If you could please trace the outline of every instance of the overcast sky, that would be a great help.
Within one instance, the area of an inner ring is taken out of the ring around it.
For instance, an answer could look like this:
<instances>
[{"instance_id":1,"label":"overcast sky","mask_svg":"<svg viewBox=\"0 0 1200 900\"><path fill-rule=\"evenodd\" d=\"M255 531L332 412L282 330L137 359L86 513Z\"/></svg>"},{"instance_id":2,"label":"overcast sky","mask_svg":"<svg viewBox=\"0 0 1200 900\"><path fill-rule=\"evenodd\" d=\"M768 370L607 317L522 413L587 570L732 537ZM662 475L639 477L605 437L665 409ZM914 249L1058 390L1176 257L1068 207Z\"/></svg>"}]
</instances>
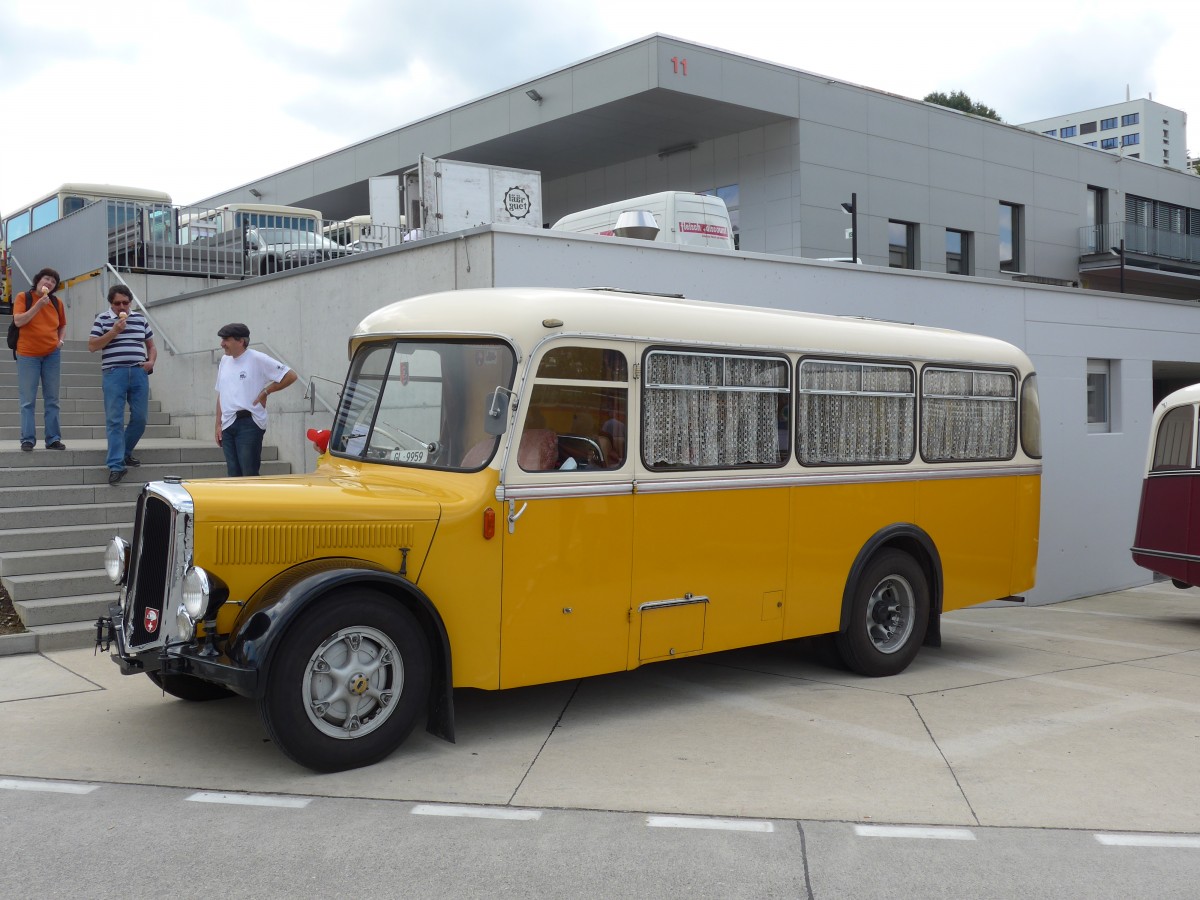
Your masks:
<instances>
[{"instance_id":1,"label":"overcast sky","mask_svg":"<svg viewBox=\"0 0 1200 900\"><path fill-rule=\"evenodd\" d=\"M1200 77L1195 73L1200 25L1195 5L1176 0L1144 4L1113 0L1010 0L987 4L926 0L813 3L802 0L660 0L513 0L430 2L403 0L106 0L0 0L0 110L4 122L0 169L0 214L70 181L100 182L166 190L178 204L190 203L656 32L913 98L957 89L994 108L1006 122L1019 123L1117 102L1147 96L1191 114L1189 146L1200 154Z\"/></svg>"}]
</instances>

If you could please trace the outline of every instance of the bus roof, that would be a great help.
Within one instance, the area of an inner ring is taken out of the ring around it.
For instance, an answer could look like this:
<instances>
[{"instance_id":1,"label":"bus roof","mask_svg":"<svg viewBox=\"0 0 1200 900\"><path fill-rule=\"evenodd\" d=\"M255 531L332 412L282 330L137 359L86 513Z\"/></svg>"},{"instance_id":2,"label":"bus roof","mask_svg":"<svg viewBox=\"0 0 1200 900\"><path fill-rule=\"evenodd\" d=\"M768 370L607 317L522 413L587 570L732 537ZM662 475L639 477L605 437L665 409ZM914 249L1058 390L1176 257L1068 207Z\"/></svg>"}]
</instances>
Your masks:
<instances>
[{"instance_id":1,"label":"bus roof","mask_svg":"<svg viewBox=\"0 0 1200 900\"><path fill-rule=\"evenodd\" d=\"M201 215L211 214L219 211L281 213L319 219L323 216L319 210L275 204L247 203L227 203L203 211Z\"/></svg>"},{"instance_id":2,"label":"bus roof","mask_svg":"<svg viewBox=\"0 0 1200 900\"><path fill-rule=\"evenodd\" d=\"M171 204L172 200L169 194L164 192L128 186L88 183L65 183L38 198L32 202L15 208L19 211L36 206L51 198L64 194L75 195L92 198L105 198L155 202Z\"/></svg>"},{"instance_id":3,"label":"bus roof","mask_svg":"<svg viewBox=\"0 0 1200 900\"><path fill-rule=\"evenodd\" d=\"M1177 390L1166 396L1158 405L1158 410L1164 411L1170 408L1197 403L1200 403L1200 384L1193 384Z\"/></svg>"},{"instance_id":4,"label":"bus roof","mask_svg":"<svg viewBox=\"0 0 1200 900\"><path fill-rule=\"evenodd\" d=\"M933 327L616 291L531 288L495 288L428 294L397 302L366 316L351 340L350 351L372 336L419 333L439 336L488 335L513 339L521 353L528 353L537 342L551 333L765 350L864 355L887 359L921 359L1014 367L1024 374L1032 371L1032 364L1020 349L999 339Z\"/></svg>"}]
</instances>

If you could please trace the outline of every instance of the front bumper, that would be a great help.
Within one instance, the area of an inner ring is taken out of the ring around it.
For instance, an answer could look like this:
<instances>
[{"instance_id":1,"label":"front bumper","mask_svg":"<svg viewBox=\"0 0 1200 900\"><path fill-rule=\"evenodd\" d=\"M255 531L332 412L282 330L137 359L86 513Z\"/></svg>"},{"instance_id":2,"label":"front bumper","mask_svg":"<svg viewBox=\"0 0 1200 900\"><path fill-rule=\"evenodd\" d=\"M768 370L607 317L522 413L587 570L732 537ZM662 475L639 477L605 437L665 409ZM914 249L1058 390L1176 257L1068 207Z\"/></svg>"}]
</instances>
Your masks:
<instances>
[{"instance_id":1,"label":"front bumper","mask_svg":"<svg viewBox=\"0 0 1200 900\"><path fill-rule=\"evenodd\" d=\"M121 606L114 604L109 607L108 615L97 619L96 652L109 652L123 675L157 672L167 675L184 675L221 685L242 696L257 697L259 684L258 669L240 663L201 641L166 643L160 648L140 653L131 653L125 645Z\"/></svg>"}]
</instances>

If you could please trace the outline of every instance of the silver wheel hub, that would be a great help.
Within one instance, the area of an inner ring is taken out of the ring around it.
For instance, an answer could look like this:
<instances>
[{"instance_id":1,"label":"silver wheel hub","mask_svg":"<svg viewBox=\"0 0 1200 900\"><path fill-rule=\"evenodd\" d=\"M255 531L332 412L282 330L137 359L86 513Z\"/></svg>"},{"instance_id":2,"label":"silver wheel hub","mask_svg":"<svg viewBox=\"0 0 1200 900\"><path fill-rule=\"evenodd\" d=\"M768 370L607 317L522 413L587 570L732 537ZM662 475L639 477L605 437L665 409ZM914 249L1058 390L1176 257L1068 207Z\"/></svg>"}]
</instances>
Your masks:
<instances>
[{"instance_id":1,"label":"silver wheel hub","mask_svg":"<svg viewBox=\"0 0 1200 900\"><path fill-rule=\"evenodd\" d=\"M913 631L916 608L916 603L912 585L900 575L890 575L881 580L871 593L867 603L866 628L868 636L875 648L882 653L888 654L896 652L906 645Z\"/></svg>"},{"instance_id":2,"label":"silver wheel hub","mask_svg":"<svg viewBox=\"0 0 1200 900\"><path fill-rule=\"evenodd\" d=\"M314 652L306 666L301 687L305 709L312 724L324 735L337 739L353 739L362 737L380 727L390 716L394 707L393 701L403 692L403 659L396 644L384 633L372 627L356 626L340 630L325 640Z\"/></svg>"}]
</instances>

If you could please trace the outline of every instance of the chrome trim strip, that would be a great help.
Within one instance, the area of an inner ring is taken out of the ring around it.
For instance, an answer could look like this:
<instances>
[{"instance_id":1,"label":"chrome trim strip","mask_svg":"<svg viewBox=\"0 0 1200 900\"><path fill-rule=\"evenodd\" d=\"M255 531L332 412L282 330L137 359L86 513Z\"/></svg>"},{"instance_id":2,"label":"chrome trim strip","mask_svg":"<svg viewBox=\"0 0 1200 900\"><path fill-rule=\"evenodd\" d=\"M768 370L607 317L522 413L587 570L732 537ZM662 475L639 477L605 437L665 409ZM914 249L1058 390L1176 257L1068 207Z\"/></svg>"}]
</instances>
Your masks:
<instances>
[{"instance_id":1,"label":"chrome trim strip","mask_svg":"<svg viewBox=\"0 0 1200 900\"><path fill-rule=\"evenodd\" d=\"M638 612L644 612L649 610L699 604L706 604L710 602L709 597L704 595L692 595L688 594L680 598L674 598L648 602L640 604L638 608Z\"/></svg>"},{"instance_id":2,"label":"chrome trim strip","mask_svg":"<svg viewBox=\"0 0 1200 900\"><path fill-rule=\"evenodd\" d=\"M662 493L713 490L747 489L917 481L1040 475L1042 470L1040 465L933 470L925 469L886 470L797 475L779 475L735 478L733 477L643 481L636 482L636 493Z\"/></svg>"},{"instance_id":3,"label":"chrome trim strip","mask_svg":"<svg viewBox=\"0 0 1200 900\"><path fill-rule=\"evenodd\" d=\"M1168 551L1153 550L1137 547L1131 547L1131 553L1160 558L1178 560L1192 562L1200 562L1200 555L1180 553Z\"/></svg>"},{"instance_id":4,"label":"chrome trim strip","mask_svg":"<svg viewBox=\"0 0 1200 900\"><path fill-rule=\"evenodd\" d=\"M634 493L634 483L630 481L582 484L536 485L498 485L496 489L496 498L498 502L548 498L611 496L622 496Z\"/></svg>"},{"instance_id":5,"label":"chrome trim strip","mask_svg":"<svg viewBox=\"0 0 1200 900\"><path fill-rule=\"evenodd\" d=\"M178 513L192 514L194 510L193 501L191 495L181 483L161 481L147 483L145 488L146 492L157 495L167 502Z\"/></svg>"},{"instance_id":6,"label":"chrome trim strip","mask_svg":"<svg viewBox=\"0 0 1200 900\"><path fill-rule=\"evenodd\" d=\"M916 469L782 475L759 475L713 478L689 478L596 482L592 483L497 485L495 498L501 502L520 499L559 498L586 496L620 496L631 493L670 493L724 490L739 490L932 480L945 480L1042 475L1042 465L1032 464L1023 466L940 469Z\"/></svg>"}]
</instances>

